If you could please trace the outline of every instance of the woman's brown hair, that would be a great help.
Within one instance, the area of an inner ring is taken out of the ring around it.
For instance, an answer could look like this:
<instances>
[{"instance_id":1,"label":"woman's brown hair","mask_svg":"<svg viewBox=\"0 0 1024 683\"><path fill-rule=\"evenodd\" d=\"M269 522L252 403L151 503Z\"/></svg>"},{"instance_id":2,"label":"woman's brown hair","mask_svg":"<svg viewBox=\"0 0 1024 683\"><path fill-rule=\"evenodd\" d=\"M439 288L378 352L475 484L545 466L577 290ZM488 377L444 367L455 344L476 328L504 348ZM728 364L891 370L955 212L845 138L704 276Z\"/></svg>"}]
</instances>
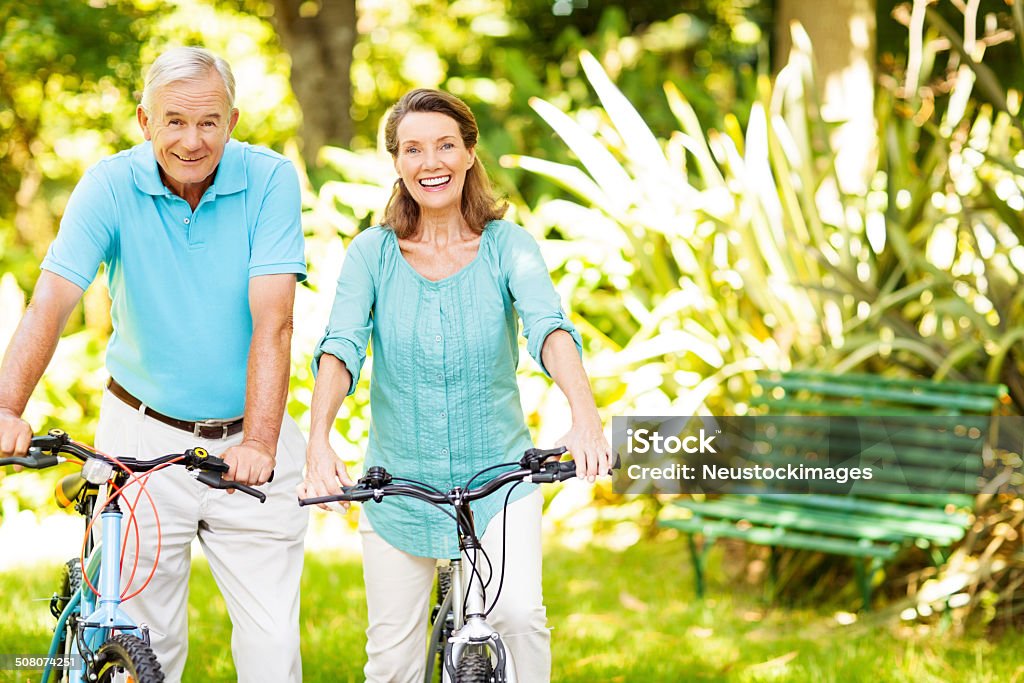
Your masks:
<instances>
[{"instance_id":1,"label":"woman's brown hair","mask_svg":"<svg viewBox=\"0 0 1024 683\"><path fill-rule=\"evenodd\" d=\"M405 115L412 112L431 112L440 113L453 119L458 125L460 136L467 149L474 149L477 143L479 130L473 113L463 101L447 92L430 89L417 89L409 92L401 98L391 111L385 126L385 147L394 159L398 157L398 143L397 128ZM478 156L468 171L462 194L461 213L471 229L478 234L482 233L485 226L489 221L499 219L504 215L508 205L495 196L488 177ZM398 179L385 209L384 224L389 225L399 238L411 237L417 232L420 215L420 209L401 179Z\"/></svg>"}]
</instances>

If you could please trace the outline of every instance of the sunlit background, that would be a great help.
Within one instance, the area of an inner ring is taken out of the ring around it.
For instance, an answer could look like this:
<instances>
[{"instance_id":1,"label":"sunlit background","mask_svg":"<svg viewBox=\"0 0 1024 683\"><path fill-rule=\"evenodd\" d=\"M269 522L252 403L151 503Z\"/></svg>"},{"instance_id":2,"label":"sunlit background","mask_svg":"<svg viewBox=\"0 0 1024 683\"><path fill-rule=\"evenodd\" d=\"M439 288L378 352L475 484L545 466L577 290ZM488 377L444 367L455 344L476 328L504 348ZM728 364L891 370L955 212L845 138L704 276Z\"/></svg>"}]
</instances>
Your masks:
<instances>
[{"instance_id":1,"label":"sunlit background","mask_svg":"<svg viewBox=\"0 0 1024 683\"><path fill-rule=\"evenodd\" d=\"M325 324L345 246L360 230L377 222L396 174L378 142L381 117L410 87L443 87L468 101L481 125L480 157L511 206L509 215L539 239L557 287L583 336L587 366L602 415L747 413L755 371L806 368L1006 384L1012 413L1024 407L1024 287L1024 158L1020 112L1024 70L1024 11L1017 0L948 0L693 0L630 2L511 0L321 0L0 0L0 346L13 333L72 188L88 165L142 140L133 116L144 66L169 45L201 44L230 60L238 82L239 138L271 147L293 158L303 176L309 280L298 296L289 412L305 427L313 383L309 358ZM104 382L103 349L110 326L107 296L99 277L75 314L25 417L40 431L59 426L86 442L92 437ZM664 500L618 498L604 483L549 491L548 532L562 548L644 553L654 542L683 544L654 523ZM0 472L0 570L60 560L77 543L79 523L49 502L57 474ZM992 595L956 617L963 624L1013 623L1022 607L1012 587L1024 580L1019 501L1006 500L990 523L1007 525L997 547L981 547L977 555L1001 561L973 577L975 589ZM551 444L567 427L570 418L562 398L524 353L520 381L528 421L539 444ZM368 426L368 377L366 373L338 418L336 446L358 469ZM353 551L354 513L315 517L310 552ZM762 556L736 551L737 582L763 575ZM653 574L668 579L678 571L662 567ZM770 659L766 672L790 666ZM647 610L626 598L621 608Z\"/></svg>"}]
</instances>

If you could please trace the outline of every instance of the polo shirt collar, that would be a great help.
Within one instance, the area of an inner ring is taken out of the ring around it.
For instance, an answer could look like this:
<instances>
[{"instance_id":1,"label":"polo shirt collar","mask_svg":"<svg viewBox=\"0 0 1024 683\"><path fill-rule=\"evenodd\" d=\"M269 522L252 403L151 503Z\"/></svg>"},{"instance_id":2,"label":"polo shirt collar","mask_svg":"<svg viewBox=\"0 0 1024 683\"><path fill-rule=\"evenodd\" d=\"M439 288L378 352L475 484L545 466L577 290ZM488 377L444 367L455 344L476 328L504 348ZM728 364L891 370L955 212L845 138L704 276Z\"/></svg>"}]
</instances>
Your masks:
<instances>
[{"instance_id":1,"label":"polo shirt collar","mask_svg":"<svg viewBox=\"0 0 1024 683\"><path fill-rule=\"evenodd\" d=\"M245 190L247 185L243 155L244 144L232 139L227 144L217 170L214 182L209 191L216 195L224 195L236 193ZM147 194L161 196L171 192L163 183L152 147L151 142L147 141L135 147L131 153L131 165L134 182L140 191Z\"/></svg>"}]
</instances>

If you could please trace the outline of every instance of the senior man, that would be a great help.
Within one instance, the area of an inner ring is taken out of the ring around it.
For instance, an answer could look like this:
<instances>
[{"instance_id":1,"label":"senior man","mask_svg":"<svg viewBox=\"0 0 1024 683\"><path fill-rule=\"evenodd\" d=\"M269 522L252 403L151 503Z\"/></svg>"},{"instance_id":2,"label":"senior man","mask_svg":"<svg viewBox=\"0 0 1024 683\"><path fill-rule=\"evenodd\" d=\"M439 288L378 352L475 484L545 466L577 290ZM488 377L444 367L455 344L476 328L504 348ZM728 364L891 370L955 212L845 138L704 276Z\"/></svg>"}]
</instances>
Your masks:
<instances>
[{"instance_id":1,"label":"senior man","mask_svg":"<svg viewBox=\"0 0 1024 683\"><path fill-rule=\"evenodd\" d=\"M110 380L103 398L95 445L107 453L146 459L199 446L222 456L231 468L225 477L266 491L267 504L203 486L178 466L155 472L146 484L158 510L162 541L156 575L143 593L123 605L126 612L150 629L153 649L169 682L182 679L188 647L187 605L191 541L198 536L226 603L233 626L231 649L240 681L301 681L298 617L306 514L295 504L294 491L301 478L305 444L297 425L285 415L295 285L306 277L298 179L292 163L272 151L230 139L240 113L234 106L235 80L226 61L201 48L174 48L162 54L149 69L137 118L146 142L96 163L82 178L70 198L58 234L47 254L31 300L0 367L0 455L25 452L33 429L20 417L75 306L104 263L112 302L113 332L105 354ZM144 496L134 515L141 528L139 547L128 534L126 567L138 556L137 577L146 577L157 556L156 522Z\"/></svg>"}]
</instances>

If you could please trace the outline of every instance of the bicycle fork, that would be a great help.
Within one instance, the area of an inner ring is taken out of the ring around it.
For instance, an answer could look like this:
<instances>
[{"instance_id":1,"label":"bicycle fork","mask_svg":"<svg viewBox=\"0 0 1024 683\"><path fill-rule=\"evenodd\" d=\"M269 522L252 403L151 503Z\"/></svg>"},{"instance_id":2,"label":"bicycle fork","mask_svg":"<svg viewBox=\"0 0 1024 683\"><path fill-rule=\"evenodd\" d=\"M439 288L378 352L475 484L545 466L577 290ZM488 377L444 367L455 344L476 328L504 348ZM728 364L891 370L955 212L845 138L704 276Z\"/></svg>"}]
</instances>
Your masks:
<instances>
[{"instance_id":1,"label":"bicycle fork","mask_svg":"<svg viewBox=\"0 0 1024 683\"><path fill-rule=\"evenodd\" d=\"M515 672L509 664L506 650L499 633L486 620L485 596L480 566L480 549L479 542L474 534L460 534L461 560L452 560L450 600L455 617L455 628L445 649L443 680L453 682L458 663L467 652L477 650L494 656L494 683L517 683ZM471 513L464 515L462 522L471 530L473 523ZM456 506L457 514L462 514L461 506Z\"/></svg>"}]
</instances>

